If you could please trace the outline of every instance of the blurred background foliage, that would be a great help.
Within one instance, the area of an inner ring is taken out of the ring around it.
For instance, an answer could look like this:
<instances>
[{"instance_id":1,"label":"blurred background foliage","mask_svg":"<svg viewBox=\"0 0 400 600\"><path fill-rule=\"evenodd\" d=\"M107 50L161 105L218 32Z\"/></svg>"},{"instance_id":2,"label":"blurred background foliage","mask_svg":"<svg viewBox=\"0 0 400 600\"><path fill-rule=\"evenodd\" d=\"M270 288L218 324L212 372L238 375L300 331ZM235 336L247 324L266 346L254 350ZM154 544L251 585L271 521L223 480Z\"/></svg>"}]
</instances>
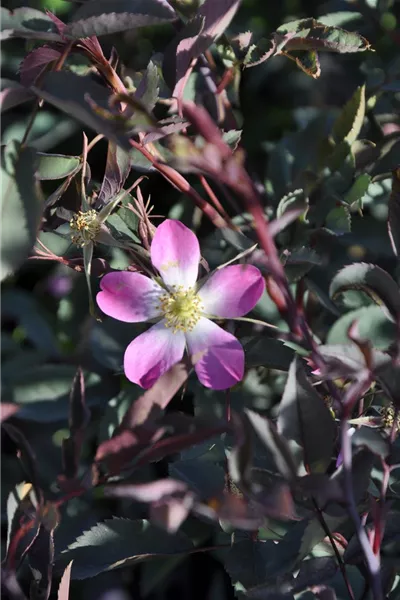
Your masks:
<instances>
[{"instance_id":1,"label":"blurred background foliage","mask_svg":"<svg viewBox=\"0 0 400 600\"><path fill-rule=\"evenodd\" d=\"M285 0L244 0L229 29L230 34L252 31L255 38L267 37L286 21L340 12L345 29L363 34L376 52L343 55L326 53L321 56L322 75L316 80L306 76L294 63L280 56L244 72L239 84L228 91L239 127L243 129L241 144L246 152L248 170L259 186L269 194L271 211L293 186L292 169L294 160L316 149L316 140L323 129L329 127L358 86L366 82L368 139L378 144L386 134L400 132L400 69L399 46L400 3L388 0L353 1ZM121 374L121 355L134 330L116 322L94 323L87 314L87 290L83 274L47 261L27 261L17 273L4 283L2 293L2 376L4 398L23 405L18 425L35 451L42 487L54 491L61 460L61 443L67 432L68 406L67 400L77 364L81 364L86 371L87 403L93 413L83 449L83 460L90 462L97 444L109 436L138 391ZM387 236L386 222L392 170L400 163L400 145L398 141L381 157L371 174L380 176L365 192L362 213L353 211L351 228L335 221L338 236L322 235L313 241L319 257L308 276L330 308L321 318L310 300L309 310L318 336L339 344L345 339L347 324L329 304L326 291L333 274L345 263L360 260L376 263L399 279L399 269ZM107 573L73 584L71 599L127 600L131 599L166 600L181 598L224 600L234 597L231 580L216 551L146 563L140 566ZM150 194L155 215L172 216L197 229L205 257L213 267L225 258L219 238L188 201L154 172L140 185L145 199ZM161 25L100 38L106 57L115 46L127 75L135 81L151 59L156 61L174 34L172 25ZM144 507L95 497L70 501L56 533L56 543L64 547L97 522L115 515L140 519L145 513ZM78 155L82 152L82 127L78 122L46 104L36 118L28 141L41 152ZM232 392L232 408L247 406L273 415L287 377L282 371L258 366L255 352L254 365L242 387ZM368 299L347 295L345 310L361 310L363 333L385 349L392 338L391 323L378 315ZM10 491L25 478L16 456L14 442L5 434L2 438L2 549L7 535L6 502ZM225 399L190 381L188 397L183 405L178 398L169 407L198 415L223 417ZM2 78L17 80L19 64L36 42L10 38L2 45ZM32 102L4 113L1 124L3 143L13 139L21 140L30 118ZM49 231L40 234L49 249L59 256L80 257L79 250ZM92 180L102 182L107 147L105 141L99 143L89 156ZM62 0L29 1L31 7L50 10L66 21L76 5ZM266 293L256 311L256 316L285 329L285 324ZM216 543L214 529L191 517L185 528L206 545ZM139 469L135 476L142 481L168 475L168 463L163 461ZM113 269L127 266L126 257L119 249L103 249L95 255L107 259ZM64 206L73 210L77 194L72 189L66 194ZM293 356L285 350L275 358L286 366ZM55 182L42 182L45 196L55 190ZM29 3L8 0L2 6L12 9ZM271 530L285 533L281 523L271 521ZM221 450L215 445L216 460L221 460ZM245 326L240 327L243 338L248 332ZM383 85L387 86L387 93L380 93ZM130 183L139 174L131 173ZM76 68L85 69L83 61Z\"/></svg>"}]
</instances>

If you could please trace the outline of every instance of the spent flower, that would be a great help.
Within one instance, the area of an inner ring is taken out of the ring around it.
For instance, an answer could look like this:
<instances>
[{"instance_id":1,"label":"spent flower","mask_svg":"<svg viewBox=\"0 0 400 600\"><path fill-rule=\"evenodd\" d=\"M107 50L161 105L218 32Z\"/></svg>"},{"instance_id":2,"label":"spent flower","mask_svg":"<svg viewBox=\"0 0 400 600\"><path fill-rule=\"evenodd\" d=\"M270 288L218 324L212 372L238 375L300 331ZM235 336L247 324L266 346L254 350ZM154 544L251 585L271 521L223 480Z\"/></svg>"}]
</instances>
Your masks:
<instances>
[{"instance_id":1,"label":"spent flower","mask_svg":"<svg viewBox=\"0 0 400 600\"><path fill-rule=\"evenodd\" d=\"M161 277L153 279L137 272L120 271L106 274L101 281L101 291L97 296L97 304L105 314L124 322L155 322L151 328L134 339L127 347L124 358L124 370L128 379L144 388L150 388L160 376L181 360L186 349L191 357L199 380L204 386L215 389L227 389L242 379L244 372L244 351L239 341L212 320L240 318L253 309L264 291L264 281L259 269L249 264L230 265L219 269L202 281L197 282L200 259L199 243L194 233L178 221L166 220L157 228L150 247L151 263Z\"/></svg>"}]
</instances>

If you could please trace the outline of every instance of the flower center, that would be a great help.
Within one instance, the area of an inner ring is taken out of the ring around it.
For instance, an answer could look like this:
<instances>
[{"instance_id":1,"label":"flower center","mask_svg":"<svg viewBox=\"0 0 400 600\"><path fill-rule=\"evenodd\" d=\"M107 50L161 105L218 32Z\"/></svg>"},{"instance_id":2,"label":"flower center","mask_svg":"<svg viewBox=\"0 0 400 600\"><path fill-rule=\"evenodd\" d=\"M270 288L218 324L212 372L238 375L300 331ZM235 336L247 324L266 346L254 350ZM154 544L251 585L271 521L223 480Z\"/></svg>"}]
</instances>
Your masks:
<instances>
[{"instance_id":1,"label":"flower center","mask_svg":"<svg viewBox=\"0 0 400 600\"><path fill-rule=\"evenodd\" d=\"M92 209L86 212L80 211L74 215L70 221L70 228L75 232L71 236L72 242L78 246L83 247L93 241L99 233L101 228L101 224L99 221L97 212Z\"/></svg>"},{"instance_id":2,"label":"flower center","mask_svg":"<svg viewBox=\"0 0 400 600\"><path fill-rule=\"evenodd\" d=\"M201 316L203 308L200 298L191 288L185 290L182 286L174 287L173 292L164 294L161 298L159 307L163 314L166 320L166 327L173 329L173 333L180 331L186 332L192 330L199 320Z\"/></svg>"}]
</instances>

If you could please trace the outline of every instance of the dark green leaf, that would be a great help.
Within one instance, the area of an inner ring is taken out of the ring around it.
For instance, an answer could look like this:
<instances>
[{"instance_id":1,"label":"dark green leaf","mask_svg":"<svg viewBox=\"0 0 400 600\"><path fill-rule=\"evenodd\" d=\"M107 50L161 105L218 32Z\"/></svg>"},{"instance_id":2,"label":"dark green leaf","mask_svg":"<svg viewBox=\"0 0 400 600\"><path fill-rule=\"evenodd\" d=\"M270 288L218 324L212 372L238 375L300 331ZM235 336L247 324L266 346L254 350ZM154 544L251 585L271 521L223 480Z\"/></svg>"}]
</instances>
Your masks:
<instances>
[{"instance_id":1,"label":"dark green leaf","mask_svg":"<svg viewBox=\"0 0 400 600\"><path fill-rule=\"evenodd\" d=\"M345 267L336 274L330 285L330 295L333 299L340 294L348 290L361 290L370 296L376 303L381 304L383 303L395 319L398 319L400 315L400 291L398 286L388 273L376 265L364 263L355 263Z\"/></svg>"},{"instance_id":2,"label":"dark green leaf","mask_svg":"<svg viewBox=\"0 0 400 600\"><path fill-rule=\"evenodd\" d=\"M371 177L367 174L361 174L356 180L350 189L346 194L344 200L352 208L357 208L361 210L363 206L363 199L367 192L369 186L371 182Z\"/></svg>"},{"instance_id":3,"label":"dark green leaf","mask_svg":"<svg viewBox=\"0 0 400 600\"><path fill-rule=\"evenodd\" d=\"M303 20L289 22L279 27L275 35L276 41L283 46L285 50L303 50L312 49L320 51L328 51L342 53L348 53L365 51L371 48L370 43L358 33L347 31L338 27L328 26L311 18Z\"/></svg>"},{"instance_id":4,"label":"dark green leaf","mask_svg":"<svg viewBox=\"0 0 400 600\"><path fill-rule=\"evenodd\" d=\"M387 349L394 340L396 333L396 326L388 317L381 307L373 305L364 307L349 312L339 318L334 324L328 333L327 344L349 344L348 329L353 322L357 321L358 332L361 338L369 340L373 347L383 350Z\"/></svg>"},{"instance_id":5,"label":"dark green leaf","mask_svg":"<svg viewBox=\"0 0 400 600\"><path fill-rule=\"evenodd\" d=\"M225 481L225 470L220 466L207 460L199 460L193 459L191 460L182 460L174 462L169 465L169 473L171 477L183 481L201 498L206 499L220 495L224 489Z\"/></svg>"},{"instance_id":6,"label":"dark green leaf","mask_svg":"<svg viewBox=\"0 0 400 600\"><path fill-rule=\"evenodd\" d=\"M365 103L365 86L360 86L355 92L348 102L345 105L333 126L332 133L335 142L338 143L345 141L350 145L356 140L361 130L363 124L365 113L366 104Z\"/></svg>"},{"instance_id":7,"label":"dark green leaf","mask_svg":"<svg viewBox=\"0 0 400 600\"><path fill-rule=\"evenodd\" d=\"M60 36L55 25L49 16L37 9L26 7L17 8L11 11L1 6L1 34L0 39L4 40L13 37L21 37L27 39L36 39L52 41L60 41Z\"/></svg>"},{"instance_id":8,"label":"dark green leaf","mask_svg":"<svg viewBox=\"0 0 400 600\"><path fill-rule=\"evenodd\" d=\"M2 178L1 221L1 280L13 273L19 268L27 257L34 244L41 220L43 200L39 186L35 179L36 161L36 152L30 148L21 148L19 142L13 141L7 146L2 148L1 160Z\"/></svg>"},{"instance_id":9,"label":"dark green leaf","mask_svg":"<svg viewBox=\"0 0 400 600\"><path fill-rule=\"evenodd\" d=\"M293 359L294 351L279 340L258 335L244 345L246 356L246 366L249 367L264 366L268 368L287 371Z\"/></svg>"},{"instance_id":10,"label":"dark green leaf","mask_svg":"<svg viewBox=\"0 0 400 600\"><path fill-rule=\"evenodd\" d=\"M338 206L329 212L326 218L325 224L327 229L328 229L337 235L342 235L351 231L351 219L350 212L348 208L344 206Z\"/></svg>"},{"instance_id":11,"label":"dark green leaf","mask_svg":"<svg viewBox=\"0 0 400 600\"><path fill-rule=\"evenodd\" d=\"M191 541L182 533L171 535L145 521L115 518L98 524L85 532L58 557L62 564L73 560L72 573L72 579L82 579L95 576L100 573L134 564L142 560L158 556L167 556L185 553L193 548Z\"/></svg>"},{"instance_id":12,"label":"dark green leaf","mask_svg":"<svg viewBox=\"0 0 400 600\"><path fill-rule=\"evenodd\" d=\"M68 365L45 364L35 368L28 368L20 372L16 373L13 381L9 381L3 391L3 396L21 406L20 411L15 415L19 418L43 423L61 420L67 420L69 412L69 397L71 384L76 372L76 367ZM86 378L86 398L88 406L96 404L105 404L109 398L115 395L117 382L106 381L94 373L90 373Z\"/></svg>"},{"instance_id":13,"label":"dark green leaf","mask_svg":"<svg viewBox=\"0 0 400 600\"><path fill-rule=\"evenodd\" d=\"M81 163L80 158L76 156L67 156L55 154L50 154L38 153L37 155L39 160L38 164L37 173L36 173L39 180L53 180L62 179L74 174L79 170Z\"/></svg>"},{"instance_id":14,"label":"dark green leaf","mask_svg":"<svg viewBox=\"0 0 400 600\"><path fill-rule=\"evenodd\" d=\"M264 542L260 541L254 541L250 539L246 539L234 543L224 557L224 565L231 579L233 584L240 583L245 589L253 587L264 582L267 576L268 570L268 566L275 549L275 544L271 541Z\"/></svg>"},{"instance_id":15,"label":"dark green leaf","mask_svg":"<svg viewBox=\"0 0 400 600\"><path fill-rule=\"evenodd\" d=\"M299 359L295 358L290 368L283 396L279 408L278 429L286 438L296 441L304 449L304 463L311 473L324 473L331 460L336 434L336 426L332 416L322 397L316 391L307 378L303 367Z\"/></svg>"},{"instance_id":16,"label":"dark green leaf","mask_svg":"<svg viewBox=\"0 0 400 600\"><path fill-rule=\"evenodd\" d=\"M272 454L277 467L280 472L286 479L290 480L295 478L297 473L296 465L288 444L285 438L279 434L274 425L267 419L262 417L254 411L245 408L246 414L259 439Z\"/></svg>"}]
</instances>

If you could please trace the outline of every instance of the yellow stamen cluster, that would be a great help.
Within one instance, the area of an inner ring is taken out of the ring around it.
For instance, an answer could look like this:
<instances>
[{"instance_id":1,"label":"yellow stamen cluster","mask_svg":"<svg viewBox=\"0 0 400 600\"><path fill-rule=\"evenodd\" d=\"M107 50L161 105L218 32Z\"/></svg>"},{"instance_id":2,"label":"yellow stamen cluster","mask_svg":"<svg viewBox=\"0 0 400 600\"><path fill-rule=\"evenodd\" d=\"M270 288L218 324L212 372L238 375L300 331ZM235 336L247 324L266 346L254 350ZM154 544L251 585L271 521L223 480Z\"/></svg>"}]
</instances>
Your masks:
<instances>
[{"instance_id":1,"label":"yellow stamen cluster","mask_svg":"<svg viewBox=\"0 0 400 600\"><path fill-rule=\"evenodd\" d=\"M166 327L173 329L173 333L180 331L185 332L193 329L201 317L203 307L200 299L193 289L184 289L182 285L173 288L172 292L164 294L161 298L159 308L165 317L166 323Z\"/></svg>"},{"instance_id":2,"label":"yellow stamen cluster","mask_svg":"<svg viewBox=\"0 0 400 600\"><path fill-rule=\"evenodd\" d=\"M85 212L80 211L74 215L70 221L70 228L77 233L73 233L71 236L72 242L78 246L83 247L95 240L101 229L101 224L99 221L97 212L93 209Z\"/></svg>"},{"instance_id":3,"label":"yellow stamen cluster","mask_svg":"<svg viewBox=\"0 0 400 600\"><path fill-rule=\"evenodd\" d=\"M390 429L393 427L396 414L396 410L392 404L391 405L384 407L382 411L382 421L384 427ZM400 427L400 411L397 411L395 430L399 433Z\"/></svg>"}]
</instances>

